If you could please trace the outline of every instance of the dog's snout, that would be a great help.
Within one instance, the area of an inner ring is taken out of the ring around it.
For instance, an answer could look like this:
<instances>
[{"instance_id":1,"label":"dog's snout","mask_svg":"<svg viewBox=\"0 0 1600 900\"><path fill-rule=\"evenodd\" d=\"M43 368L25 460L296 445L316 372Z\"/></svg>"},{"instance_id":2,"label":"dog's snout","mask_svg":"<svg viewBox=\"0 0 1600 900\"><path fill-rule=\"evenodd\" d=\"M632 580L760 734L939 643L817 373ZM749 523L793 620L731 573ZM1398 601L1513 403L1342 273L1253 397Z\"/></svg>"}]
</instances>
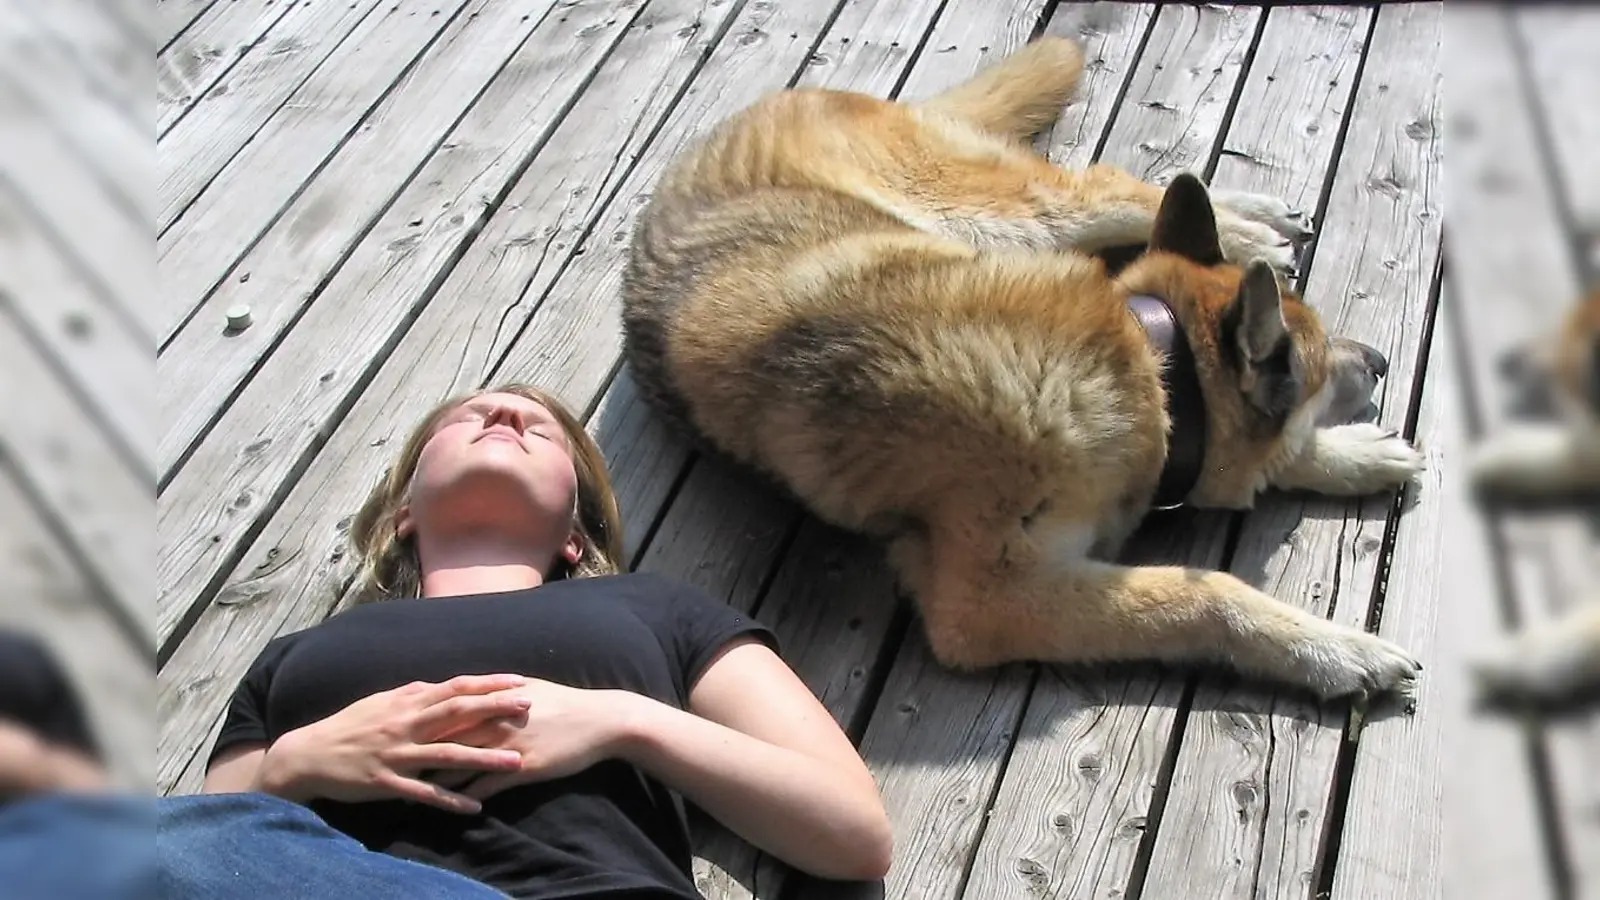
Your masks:
<instances>
[{"instance_id":1,"label":"dog's snout","mask_svg":"<svg viewBox=\"0 0 1600 900\"><path fill-rule=\"evenodd\" d=\"M1367 368L1378 378L1386 377L1389 369L1389 363L1385 356L1376 348L1356 342Z\"/></svg>"}]
</instances>

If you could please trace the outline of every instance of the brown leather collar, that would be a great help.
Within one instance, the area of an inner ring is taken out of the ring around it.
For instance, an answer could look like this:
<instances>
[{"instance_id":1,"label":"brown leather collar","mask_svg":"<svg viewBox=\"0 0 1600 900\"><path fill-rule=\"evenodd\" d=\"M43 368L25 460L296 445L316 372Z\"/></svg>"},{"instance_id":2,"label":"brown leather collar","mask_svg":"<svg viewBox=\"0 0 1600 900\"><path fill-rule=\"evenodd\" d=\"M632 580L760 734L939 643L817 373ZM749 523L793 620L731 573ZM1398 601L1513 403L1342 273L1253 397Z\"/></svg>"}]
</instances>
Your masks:
<instances>
[{"instance_id":1,"label":"brown leather collar","mask_svg":"<svg viewBox=\"0 0 1600 900\"><path fill-rule=\"evenodd\" d=\"M1163 299L1150 295L1135 295L1128 298L1127 305L1147 334L1152 345L1165 361L1161 376L1171 427L1166 458L1152 506L1158 509L1171 509L1182 505L1199 480L1203 469L1208 429L1205 403L1192 350L1171 308Z\"/></svg>"}]
</instances>

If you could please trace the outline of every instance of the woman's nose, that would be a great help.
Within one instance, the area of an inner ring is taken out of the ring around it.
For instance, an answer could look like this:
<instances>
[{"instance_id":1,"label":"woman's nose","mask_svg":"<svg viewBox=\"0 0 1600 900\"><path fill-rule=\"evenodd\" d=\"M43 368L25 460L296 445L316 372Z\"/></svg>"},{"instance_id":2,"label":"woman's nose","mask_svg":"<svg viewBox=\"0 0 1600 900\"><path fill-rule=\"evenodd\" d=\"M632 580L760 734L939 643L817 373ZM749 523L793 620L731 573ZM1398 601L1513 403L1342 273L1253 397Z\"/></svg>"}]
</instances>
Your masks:
<instances>
[{"instance_id":1,"label":"woman's nose","mask_svg":"<svg viewBox=\"0 0 1600 900\"><path fill-rule=\"evenodd\" d=\"M522 413L513 407L505 406L497 406L491 412L486 422L486 426L503 425L519 432L524 431L524 418Z\"/></svg>"}]
</instances>

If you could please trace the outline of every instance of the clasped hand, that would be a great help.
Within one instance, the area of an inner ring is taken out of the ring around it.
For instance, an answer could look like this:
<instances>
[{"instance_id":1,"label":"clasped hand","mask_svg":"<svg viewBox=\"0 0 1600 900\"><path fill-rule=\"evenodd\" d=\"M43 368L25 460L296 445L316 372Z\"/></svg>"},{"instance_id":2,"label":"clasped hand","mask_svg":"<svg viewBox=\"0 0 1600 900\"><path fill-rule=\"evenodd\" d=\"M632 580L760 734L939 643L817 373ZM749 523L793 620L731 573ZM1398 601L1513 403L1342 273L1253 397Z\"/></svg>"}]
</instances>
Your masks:
<instances>
[{"instance_id":1,"label":"clasped hand","mask_svg":"<svg viewBox=\"0 0 1600 900\"><path fill-rule=\"evenodd\" d=\"M622 733L620 692L580 689L518 675L461 676L442 683L413 683L361 699L330 717L283 736L269 749L261 777L291 799L319 797L349 802L400 798L468 814L481 810L481 800L512 786L570 775L614 754Z\"/></svg>"}]
</instances>

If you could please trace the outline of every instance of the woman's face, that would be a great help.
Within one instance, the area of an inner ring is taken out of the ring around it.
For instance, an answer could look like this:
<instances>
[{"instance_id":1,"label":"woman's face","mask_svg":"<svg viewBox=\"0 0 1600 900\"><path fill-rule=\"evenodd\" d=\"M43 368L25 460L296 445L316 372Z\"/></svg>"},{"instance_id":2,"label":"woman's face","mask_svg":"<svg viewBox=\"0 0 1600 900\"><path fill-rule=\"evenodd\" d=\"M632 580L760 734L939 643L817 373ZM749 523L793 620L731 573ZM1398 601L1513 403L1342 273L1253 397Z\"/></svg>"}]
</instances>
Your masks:
<instances>
[{"instance_id":1,"label":"woman's face","mask_svg":"<svg viewBox=\"0 0 1600 900\"><path fill-rule=\"evenodd\" d=\"M490 393L467 400L444 415L421 451L411 485L408 508L402 519L402 530L442 533L452 531L494 529L520 540L547 541L557 546L566 541L572 530L578 485L569 439L556 417L543 404L514 394Z\"/></svg>"}]
</instances>

